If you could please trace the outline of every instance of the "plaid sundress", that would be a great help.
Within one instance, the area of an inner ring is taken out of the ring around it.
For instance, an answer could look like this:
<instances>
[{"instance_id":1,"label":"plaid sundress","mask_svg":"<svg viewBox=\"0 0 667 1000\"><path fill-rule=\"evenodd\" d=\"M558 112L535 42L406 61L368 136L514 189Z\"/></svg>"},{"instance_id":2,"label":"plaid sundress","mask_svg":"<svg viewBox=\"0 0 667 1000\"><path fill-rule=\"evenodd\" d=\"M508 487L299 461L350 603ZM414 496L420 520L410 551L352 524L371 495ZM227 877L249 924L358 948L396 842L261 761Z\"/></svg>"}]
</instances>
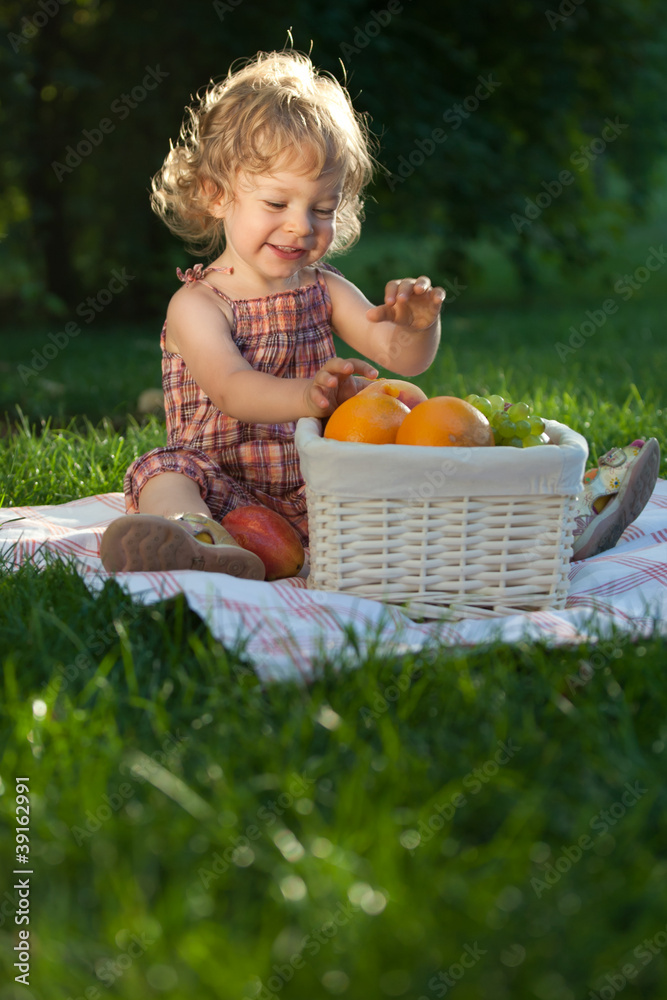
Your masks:
<instances>
[{"instance_id":1,"label":"plaid sundress","mask_svg":"<svg viewBox=\"0 0 667 1000\"><path fill-rule=\"evenodd\" d=\"M198 483L202 497L218 522L233 508L260 502L288 519L307 543L307 522L305 490L294 440L296 422L265 424L244 423L221 412L193 379L180 355L166 351L166 319L161 332L162 372L168 443L136 459L127 470L124 485L127 513L137 513L139 494L149 479L163 472L181 472ZM234 318L231 337L244 357L255 370L286 378L312 378L335 353L331 323L331 301L320 268L337 272L331 265L319 264L313 284L259 298L243 300L232 299L210 283L204 282L229 304ZM228 272L228 268L205 268L199 264L183 273L178 269L177 276L188 285L203 280L209 270Z\"/></svg>"}]
</instances>

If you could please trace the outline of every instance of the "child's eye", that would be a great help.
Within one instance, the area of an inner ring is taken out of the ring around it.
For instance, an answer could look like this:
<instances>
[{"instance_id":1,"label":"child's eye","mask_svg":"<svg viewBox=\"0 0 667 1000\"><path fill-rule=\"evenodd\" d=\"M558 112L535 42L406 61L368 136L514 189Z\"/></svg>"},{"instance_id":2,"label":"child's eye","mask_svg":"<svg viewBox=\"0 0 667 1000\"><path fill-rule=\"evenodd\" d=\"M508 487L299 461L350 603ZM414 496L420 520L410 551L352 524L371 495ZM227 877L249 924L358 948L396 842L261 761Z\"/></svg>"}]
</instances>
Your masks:
<instances>
[{"instance_id":1,"label":"child's eye","mask_svg":"<svg viewBox=\"0 0 667 1000\"><path fill-rule=\"evenodd\" d=\"M278 203L267 201L266 204L270 207L276 209L281 209L285 208L285 204L283 203Z\"/></svg>"},{"instance_id":2,"label":"child's eye","mask_svg":"<svg viewBox=\"0 0 667 1000\"><path fill-rule=\"evenodd\" d=\"M332 208L331 209L315 209L315 212L325 217L330 217L334 216L336 210Z\"/></svg>"}]
</instances>

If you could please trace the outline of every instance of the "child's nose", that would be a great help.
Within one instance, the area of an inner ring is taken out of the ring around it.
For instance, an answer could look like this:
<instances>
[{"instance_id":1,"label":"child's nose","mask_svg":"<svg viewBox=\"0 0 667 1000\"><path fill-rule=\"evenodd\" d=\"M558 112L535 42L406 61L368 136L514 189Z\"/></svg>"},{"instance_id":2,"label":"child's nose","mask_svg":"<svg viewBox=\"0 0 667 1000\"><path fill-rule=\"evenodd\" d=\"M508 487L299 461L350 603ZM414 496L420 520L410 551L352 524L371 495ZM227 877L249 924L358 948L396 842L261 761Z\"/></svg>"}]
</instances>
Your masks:
<instances>
[{"instance_id":1,"label":"child's nose","mask_svg":"<svg viewBox=\"0 0 667 1000\"><path fill-rule=\"evenodd\" d=\"M308 212L293 212L287 220L287 227L288 231L293 233L298 236L310 235L313 231L312 221Z\"/></svg>"}]
</instances>

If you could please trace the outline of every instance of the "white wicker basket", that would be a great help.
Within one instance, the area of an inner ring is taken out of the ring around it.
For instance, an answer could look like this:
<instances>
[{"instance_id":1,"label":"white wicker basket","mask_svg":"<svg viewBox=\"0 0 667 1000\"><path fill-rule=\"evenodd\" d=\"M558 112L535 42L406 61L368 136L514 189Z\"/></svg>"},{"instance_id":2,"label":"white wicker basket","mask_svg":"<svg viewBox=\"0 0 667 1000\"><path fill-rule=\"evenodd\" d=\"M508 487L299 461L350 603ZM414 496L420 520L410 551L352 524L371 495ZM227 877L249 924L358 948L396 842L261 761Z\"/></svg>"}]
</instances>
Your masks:
<instances>
[{"instance_id":1,"label":"white wicker basket","mask_svg":"<svg viewBox=\"0 0 667 1000\"><path fill-rule=\"evenodd\" d=\"M574 501L581 490L588 448L584 438L563 424L546 421L551 445L522 450L513 448L443 448L396 445L369 445L323 439L321 422L313 417L298 421L296 439L307 495L311 563L308 586L407 606L410 613L426 617L486 617L565 606L572 549Z\"/></svg>"}]
</instances>

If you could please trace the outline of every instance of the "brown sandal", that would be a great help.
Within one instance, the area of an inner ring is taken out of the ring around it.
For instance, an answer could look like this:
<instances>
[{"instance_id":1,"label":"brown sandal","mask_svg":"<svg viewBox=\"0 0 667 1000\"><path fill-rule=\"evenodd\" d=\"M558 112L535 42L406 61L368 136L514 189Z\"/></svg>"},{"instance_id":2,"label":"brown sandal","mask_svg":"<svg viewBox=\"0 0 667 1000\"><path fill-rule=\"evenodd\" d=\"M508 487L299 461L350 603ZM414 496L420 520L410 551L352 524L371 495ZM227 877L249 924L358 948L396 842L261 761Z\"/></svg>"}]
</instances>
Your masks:
<instances>
[{"instance_id":1,"label":"brown sandal","mask_svg":"<svg viewBox=\"0 0 667 1000\"><path fill-rule=\"evenodd\" d=\"M112 521L102 537L100 555L104 568L109 572L161 571L191 569L228 574L237 577L256 580L265 580L265 567L259 556L241 547L220 524L201 514L184 514L169 518L146 514L130 514Z\"/></svg>"},{"instance_id":2,"label":"brown sandal","mask_svg":"<svg viewBox=\"0 0 667 1000\"><path fill-rule=\"evenodd\" d=\"M623 448L613 448L600 458L597 469L591 470L584 476L584 489L577 502L575 535L572 560L576 561L596 555L613 547L627 526L637 518L652 495L658 476L660 460L660 449L656 439L652 438L646 441L638 440Z\"/></svg>"}]
</instances>

